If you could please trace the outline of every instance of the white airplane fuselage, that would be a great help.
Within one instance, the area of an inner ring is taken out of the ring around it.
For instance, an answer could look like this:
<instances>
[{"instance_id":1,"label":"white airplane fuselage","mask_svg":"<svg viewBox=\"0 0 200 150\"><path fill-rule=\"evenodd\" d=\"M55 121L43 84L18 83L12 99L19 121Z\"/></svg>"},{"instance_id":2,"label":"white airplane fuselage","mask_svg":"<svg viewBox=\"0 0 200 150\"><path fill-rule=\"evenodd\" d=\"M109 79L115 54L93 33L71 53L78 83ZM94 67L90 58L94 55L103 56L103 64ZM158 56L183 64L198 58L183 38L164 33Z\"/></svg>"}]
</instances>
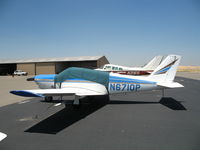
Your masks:
<instances>
[{"instance_id":1,"label":"white airplane fuselage","mask_svg":"<svg viewBox=\"0 0 200 150\"><path fill-rule=\"evenodd\" d=\"M28 79L28 81L35 81L38 85L40 89L26 90L14 90L9 92L18 96L33 97L44 97L46 101L52 100L53 96L64 96L73 95L75 96L74 101L75 106L80 104L79 98L82 97L89 96L106 95L118 93L129 93L133 92L144 91L161 90L167 88L179 88L184 86L174 81L175 75L182 56L174 55L168 55L162 63L148 76L143 76L121 75L122 74L104 72L90 69L74 67L69 68L60 73L56 75L38 75L33 78Z\"/></svg>"},{"instance_id":2,"label":"white airplane fuselage","mask_svg":"<svg viewBox=\"0 0 200 150\"><path fill-rule=\"evenodd\" d=\"M142 91L159 89L160 87L157 86L156 82L147 80L147 77L132 76L116 74L117 73L109 73L109 82L107 88L107 90L109 94L120 93L126 93ZM55 83L54 80L55 75L39 75L35 77L35 81L41 89L45 89L72 88L75 90L81 87L87 89L91 90L91 91L95 89L101 91L101 89L105 88L105 86L101 84L90 81L85 80L81 79L67 79L63 82L61 84L59 83Z\"/></svg>"},{"instance_id":3,"label":"white airplane fuselage","mask_svg":"<svg viewBox=\"0 0 200 150\"><path fill-rule=\"evenodd\" d=\"M96 70L103 71L112 72L121 74L132 75L144 75L149 74L154 71L154 69L158 67L158 66L161 62L163 58L163 56L155 56L151 61L142 67L130 67L117 65L111 64L106 64L101 68L96 69Z\"/></svg>"}]
</instances>

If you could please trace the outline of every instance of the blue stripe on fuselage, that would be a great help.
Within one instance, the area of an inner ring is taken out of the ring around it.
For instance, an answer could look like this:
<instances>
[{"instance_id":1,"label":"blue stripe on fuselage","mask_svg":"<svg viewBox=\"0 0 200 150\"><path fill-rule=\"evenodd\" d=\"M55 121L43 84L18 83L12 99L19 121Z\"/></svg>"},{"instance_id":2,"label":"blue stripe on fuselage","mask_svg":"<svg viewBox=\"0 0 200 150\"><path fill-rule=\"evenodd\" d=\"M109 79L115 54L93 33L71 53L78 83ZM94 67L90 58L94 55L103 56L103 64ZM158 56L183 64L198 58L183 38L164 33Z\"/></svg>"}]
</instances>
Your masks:
<instances>
[{"instance_id":1,"label":"blue stripe on fuselage","mask_svg":"<svg viewBox=\"0 0 200 150\"><path fill-rule=\"evenodd\" d=\"M156 82L142 80L138 79L134 79L121 77L114 76L110 76L109 81L110 82L125 83L133 83L148 84L155 84Z\"/></svg>"},{"instance_id":2,"label":"blue stripe on fuselage","mask_svg":"<svg viewBox=\"0 0 200 150\"><path fill-rule=\"evenodd\" d=\"M54 78L55 76L41 75L38 76L40 77L35 78L35 81L38 82L54 82ZM63 83L69 82L72 83L78 83L83 82L92 83L96 83L88 80L76 78L73 79L67 79L62 82Z\"/></svg>"},{"instance_id":3,"label":"blue stripe on fuselage","mask_svg":"<svg viewBox=\"0 0 200 150\"><path fill-rule=\"evenodd\" d=\"M43 80L48 79L53 79L54 81L54 79L56 75L57 74L52 74L44 75L46 74L42 75L37 75L35 76L35 80L38 80L45 79Z\"/></svg>"},{"instance_id":4,"label":"blue stripe on fuselage","mask_svg":"<svg viewBox=\"0 0 200 150\"><path fill-rule=\"evenodd\" d=\"M157 82L148 81L137 79L126 78L124 77L110 76L109 78L109 82L122 83L131 83L146 84L154 84ZM56 74L50 74L48 75L39 75L35 76L35 81L38 82L54 82L54 77L55 79ZM78 83L86 81L90 81L88 80L81 79L77 78L73 78L75 79L66 79L66 81L64 81L65 83L69 81L71 82L69 83ZM86 82L89 83L95 83L93 82Z\"/></svg>"}]
</instances>

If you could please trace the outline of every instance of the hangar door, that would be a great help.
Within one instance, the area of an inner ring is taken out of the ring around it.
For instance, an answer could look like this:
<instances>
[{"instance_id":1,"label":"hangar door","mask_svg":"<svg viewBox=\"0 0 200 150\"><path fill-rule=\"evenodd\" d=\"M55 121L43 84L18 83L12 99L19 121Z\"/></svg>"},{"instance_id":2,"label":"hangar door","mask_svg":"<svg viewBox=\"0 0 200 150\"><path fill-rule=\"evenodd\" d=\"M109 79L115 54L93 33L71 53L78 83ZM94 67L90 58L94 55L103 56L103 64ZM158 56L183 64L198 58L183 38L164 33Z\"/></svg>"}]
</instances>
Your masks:
<instances>
[{"instance_id":1,"label":"hangar door","mask_svg":"<svg viewBox=\"0 0 200 150\"><path fill-rule=\"evenodd\" d=\"M2 75L13 74L13 73L16 69L16 64L0 64L0 75Z\"/></svg>"},{"instance_id":2,"label":"hangar door","mask_svg":"<svg viewBox=\"0 0 200 150\"><path fill-rule=\"evenodd\" d=\"M30 75L35 75L35 64L31 63L28 63L24 64L17 64L17 70L21 70L27 72L29 76Z\"/></svg>"},{"instance_id":3,"label":"hangar door","mask_svg":"<svg viewBox=\"0 0 200 150\"><path fill-rule=\"evenodd\" d=\"M36 72L37 76L39 74L55 74L55 63L36 63Z\"/></svg>"}]
</instances>

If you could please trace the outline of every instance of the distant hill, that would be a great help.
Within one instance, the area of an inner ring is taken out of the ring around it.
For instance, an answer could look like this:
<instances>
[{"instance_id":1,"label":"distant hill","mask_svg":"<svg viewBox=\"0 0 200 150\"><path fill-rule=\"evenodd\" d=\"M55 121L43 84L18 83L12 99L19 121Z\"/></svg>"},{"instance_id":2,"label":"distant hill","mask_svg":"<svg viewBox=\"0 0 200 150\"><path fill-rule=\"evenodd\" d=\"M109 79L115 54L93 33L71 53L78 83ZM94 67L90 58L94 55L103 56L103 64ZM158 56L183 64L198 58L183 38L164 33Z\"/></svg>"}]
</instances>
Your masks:
<instances>
[{"instance_id":1,"label":"distant hill","mask_svg":"<svg viewBox=\"0 0 200 150\"><path fill-rule=\"evenodd\" d=\"M178 69L179 72L200 72L200 66L179 66Z\"/></svg>"}]
</instances>

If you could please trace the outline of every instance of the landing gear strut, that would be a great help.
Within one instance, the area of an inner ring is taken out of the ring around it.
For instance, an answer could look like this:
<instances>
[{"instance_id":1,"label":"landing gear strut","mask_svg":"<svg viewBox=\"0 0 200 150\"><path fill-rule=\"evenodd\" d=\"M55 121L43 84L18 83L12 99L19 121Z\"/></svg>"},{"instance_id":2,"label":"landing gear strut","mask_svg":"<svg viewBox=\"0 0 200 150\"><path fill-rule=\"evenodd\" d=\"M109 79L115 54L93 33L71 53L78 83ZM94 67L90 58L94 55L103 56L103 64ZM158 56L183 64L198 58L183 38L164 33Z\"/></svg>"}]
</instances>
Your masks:
<instances>
[{"instance_id":1,"label":"landing gear strut","mask_svg":"<svg viewBox=\"0 0 200 150\"><path fill-rule=\"evenodd\" d=\"M81 106L81 101L79 96L75 95L74 100L72 104L72 107L75 108L80 108ZM69 104L65 103L65 107L69 106Z\"/></svg>"},{"instance_id":2,"label":"landing gear strut","mask_svg":"<svg viewBox=\"0 0 200 150\"><path fill-rule=\"evenodd\" d=\"M74 100L73 105L80 105L80 101L79 97L75 95L75 99Z\"/></svg>"},{"instance_id":3,"label":"landing gear strut","mask_svg":"<svg viewBox=\"0 0 200 150\"><path fill-rule=\"evenodd\" d=\"M71 105L75 108L80 108L81 107L81 103L79 98L76 94L75 96L75 100L74 98L73 105Z\"/></svg>"},{"instance_id":4,"label":"landing gear strut","mask_svg":"<svg viewBox=\"0 0 200 150\"><path fill-rule=\"evenodd\" d=\"M162 92L162 98L166 97L165 96L165 90L164 92L165 89L163 87Z\"/></svg>"}]
</instances>

